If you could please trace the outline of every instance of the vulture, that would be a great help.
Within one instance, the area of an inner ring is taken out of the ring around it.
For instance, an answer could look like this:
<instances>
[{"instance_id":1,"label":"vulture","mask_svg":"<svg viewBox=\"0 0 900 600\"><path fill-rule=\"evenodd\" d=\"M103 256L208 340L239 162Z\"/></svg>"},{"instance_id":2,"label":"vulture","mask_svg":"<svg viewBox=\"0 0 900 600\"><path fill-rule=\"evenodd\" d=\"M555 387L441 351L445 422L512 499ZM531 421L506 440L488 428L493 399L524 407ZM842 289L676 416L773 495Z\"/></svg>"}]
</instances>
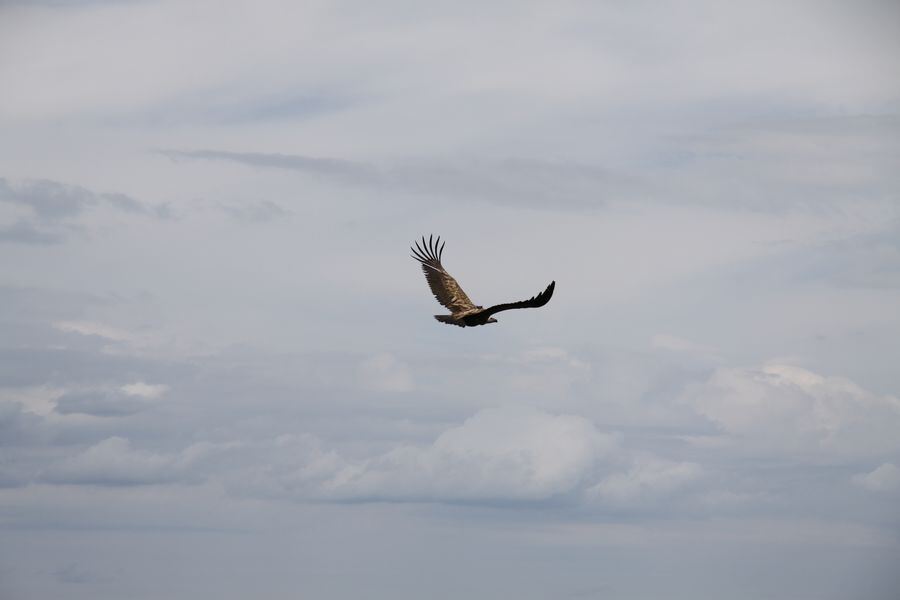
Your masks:
<instances>
[{"instance_id":1,"label":"vulture","mask_svg":"<svg viewBox=\"0 0 900 600\"><path fill-rule=\"evenodd\" d=\"M513 309L534 308L544 306L552 298L556 281L551 282L544 291L527 300L509 303L499 304L486 308L474 304L451 275L442 266L441 259L444 245L440 241L440 236L435 242L430 235L427 243L423 235L421 247L416 240L415 248L411 247L412 255L421 265L430 289L439 303L451 311L450 315L435 315L436 320L461 327L471 327L497 322L493 315L499 312Z\"/></svg>"}]
</instances>

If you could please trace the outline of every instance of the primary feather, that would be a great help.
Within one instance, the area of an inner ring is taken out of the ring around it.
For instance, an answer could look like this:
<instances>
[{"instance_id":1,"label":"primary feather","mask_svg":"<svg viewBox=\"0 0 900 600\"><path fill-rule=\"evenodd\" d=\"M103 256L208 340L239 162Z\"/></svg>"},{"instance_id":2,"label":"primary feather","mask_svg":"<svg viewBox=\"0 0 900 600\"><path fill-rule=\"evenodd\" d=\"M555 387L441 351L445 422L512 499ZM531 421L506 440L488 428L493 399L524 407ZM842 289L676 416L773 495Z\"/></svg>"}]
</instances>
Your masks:
<instances>
[{"instance_id":1,"label":"primary feather","mask_svg":"<svg viewBox=\"0 0 900 600\"><path fill-rule=\"evenodd\" d=\"M440 261L443 247L438 236L436 244L430 235L427 245L423 235L421 248L417 240L415 249L411 248L414 258L420 262L427 281L432 292L439 303L454 313L469 311L476 308L472 302L453 277L445 270Z\"/></svg>"},{"instance_id":2,"label":"primary feather","mask_svg":"<svg viewBox=\"0 0 900 600\"><path fill-rule=\"evenodd\" d=\"M490 316L509 309L534 308L544 306L551 298L555 288L555 281L551 282L545 290L528 300L495 305L486 309L473 303L455 279L444 268L441 261L444 245L440 241L440 237L429 236L427 243L423 235L421 246L416 240L415 248L411 247L412 257L420 262L427 281L432 292L439 303L451 311L451 315L434 315L438 321L463 327L498 322Z\"/></svg>"}]
</instances>

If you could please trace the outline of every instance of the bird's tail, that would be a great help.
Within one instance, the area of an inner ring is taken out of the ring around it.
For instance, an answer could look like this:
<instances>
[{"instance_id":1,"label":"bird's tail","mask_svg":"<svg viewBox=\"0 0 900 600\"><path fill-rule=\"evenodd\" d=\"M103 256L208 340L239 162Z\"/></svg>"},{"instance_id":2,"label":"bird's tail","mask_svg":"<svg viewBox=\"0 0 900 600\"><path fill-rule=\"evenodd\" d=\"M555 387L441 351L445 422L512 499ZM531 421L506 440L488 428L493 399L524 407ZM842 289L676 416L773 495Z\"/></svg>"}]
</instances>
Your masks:
<instances>
[{"instance_id":1,"label":"bird's tail","mask_svg":"<svg viewBox=\"0 0 900 600\"><path fill-rule=\"evenodd\" d=\"M434 315L435 319L443 323L460 326L460 327L464 327L465 325L458 321L451 315Z\"/></svg>"}]
</instances>

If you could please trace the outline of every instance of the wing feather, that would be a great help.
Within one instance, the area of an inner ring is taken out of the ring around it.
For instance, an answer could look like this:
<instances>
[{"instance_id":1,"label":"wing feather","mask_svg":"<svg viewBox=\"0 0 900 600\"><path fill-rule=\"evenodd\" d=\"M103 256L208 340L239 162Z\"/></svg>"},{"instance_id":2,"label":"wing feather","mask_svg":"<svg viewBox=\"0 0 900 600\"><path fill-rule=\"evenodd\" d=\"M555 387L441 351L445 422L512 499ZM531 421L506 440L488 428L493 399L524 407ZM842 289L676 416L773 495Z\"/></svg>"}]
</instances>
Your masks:
<instances>
[{"instance_id":1,"label":"wing feather","mask_svg":"<svg viewBox=\"0 0 900 600\"><path fill-rule=\"evenodd\" d=\"M423 235L421 247L418 241L415 242L415 248L411 247L412 257L420 262L427 281L432 292L437 301L452 312L457 313L475 309L476 307L459 285L457 281L444 269L440 261L443 249L439 236L435 242L430 235L427 243Z\"/></svg>"},{"instance_id":2,"label":"wing feather","mask_svg":"<svg viewBox=\"0 0 900 600\"><path fill-rule=\"evenodd\" d=\"M482 314L491 315L503 311L512 309L533 308L544 306L549 301L553 294L555 287L555 281L552 281L544 291L529 299L524 301L494 305L484 310Z\"/></svg>"}]
</instances>

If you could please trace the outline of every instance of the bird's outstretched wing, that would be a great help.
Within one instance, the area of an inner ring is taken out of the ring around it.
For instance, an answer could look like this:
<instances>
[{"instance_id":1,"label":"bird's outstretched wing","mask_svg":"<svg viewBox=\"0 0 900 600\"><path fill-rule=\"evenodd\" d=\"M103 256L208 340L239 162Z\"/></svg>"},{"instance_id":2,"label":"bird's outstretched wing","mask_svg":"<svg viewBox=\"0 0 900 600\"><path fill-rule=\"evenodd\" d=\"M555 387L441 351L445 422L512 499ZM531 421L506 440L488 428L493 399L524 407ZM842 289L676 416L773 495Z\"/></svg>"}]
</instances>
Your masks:
<instances>
[{"instance_id":1,"label":"bird's outstretched wing","mask_svg":"<svg viewBox=\"0 0 900 600\"><path fill-rule=\"evenodd\" d=\"M413 253L412 257L420 262L427 281L432 292L439 303L454 313L463 312L477 308L456 281L443 267L440 261L442 254L443 247L440 243L440 236L435 243L430 235L427 244L423 235L421 248L416 240L416 247L410 249Z\"/></svg>"},{"instance_id":2,"label":"bird's outstretched wing","mask_svg":"<svg viewBox=\"0 0 900 600\"><path fill-rule=\"evenodd\" d=\"M490 315L503 311L512 309L533 308L544 306L549 301L553 294L555 287L555 281L552 281L544 291L533 297L527 300L517 302L500 304L492 306L484 310L481 314Z\"/></svg>"}]
</instances>

